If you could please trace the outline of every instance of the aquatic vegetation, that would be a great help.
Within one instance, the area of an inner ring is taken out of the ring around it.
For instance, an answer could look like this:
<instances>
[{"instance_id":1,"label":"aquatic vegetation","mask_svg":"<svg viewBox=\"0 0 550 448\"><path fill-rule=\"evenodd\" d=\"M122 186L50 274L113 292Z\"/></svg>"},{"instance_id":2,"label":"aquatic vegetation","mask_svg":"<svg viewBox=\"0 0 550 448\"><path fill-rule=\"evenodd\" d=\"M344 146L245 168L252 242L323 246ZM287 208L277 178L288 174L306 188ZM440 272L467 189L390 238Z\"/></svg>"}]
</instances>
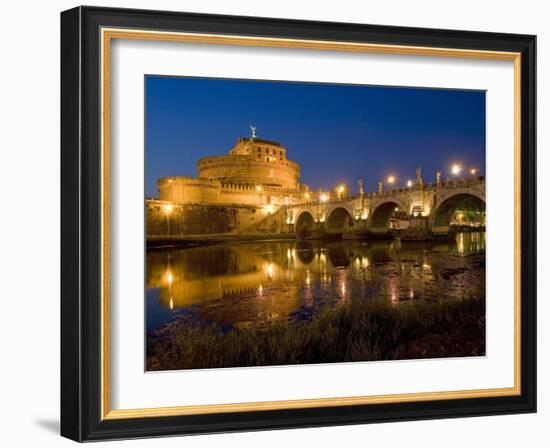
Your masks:
<instances>
[{"instance_id":1,"label":"aquatic vegetation","mask_svg":"<svg viewBox=\"0 0 550 448\"><path fill-rule=\"evenodd\" d=\"M362 301L350 301L333 308L323 309L311 322L300 322L294 325L280 324L261 330L254 328L245 329L235 328L228 331L215 324L191 324L183 318L175 321L148 335L147 346L147 370L191 369L365 361L474 356L485 355L485 300L472 298L458 301L414 302L395 305L386 300Z\"/></svg>"}]
</instances>

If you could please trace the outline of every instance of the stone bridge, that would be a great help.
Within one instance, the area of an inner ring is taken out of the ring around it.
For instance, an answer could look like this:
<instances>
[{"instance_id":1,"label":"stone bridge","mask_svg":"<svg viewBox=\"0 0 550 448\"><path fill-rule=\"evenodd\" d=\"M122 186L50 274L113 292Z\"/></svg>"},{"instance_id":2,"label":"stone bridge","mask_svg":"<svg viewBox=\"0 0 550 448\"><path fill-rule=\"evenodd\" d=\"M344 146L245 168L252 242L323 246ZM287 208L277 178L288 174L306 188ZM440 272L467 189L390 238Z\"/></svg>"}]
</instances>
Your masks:
<instances>
[{"instance_id":1,"label":"stone bridge","mask_svg":"<svg viewBox=\"0 0 550 448\"><path fill-rule=\"evenodd\" d=\"M304 202L285 206L259 224L257 230L265 230L294 233L306 236L318 233L357 235L363 233L382 235L390 233L390 219L395 212L409 223L409 228L403 234L413 239L437 235L445 235L449 233L451 220L457 208L467 200L477 203L480 209L485 209L485 177L471 177L473 178L442 181L431 184L425 184L421 181L408 188L392 189L370 193L364 193L336 200Z\"/></svg>"}]
</instances>

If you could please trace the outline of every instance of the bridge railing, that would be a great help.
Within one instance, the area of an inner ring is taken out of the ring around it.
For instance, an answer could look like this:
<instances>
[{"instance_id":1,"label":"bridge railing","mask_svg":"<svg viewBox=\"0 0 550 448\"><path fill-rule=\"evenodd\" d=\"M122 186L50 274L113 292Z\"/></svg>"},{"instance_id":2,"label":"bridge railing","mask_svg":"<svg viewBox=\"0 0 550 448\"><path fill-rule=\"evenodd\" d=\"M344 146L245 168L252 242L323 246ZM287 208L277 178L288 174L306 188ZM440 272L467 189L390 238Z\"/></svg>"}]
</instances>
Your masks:
<instances>
[{"instance_id":1,"label":"bridge railing","mask_svg":"<svg viewBox=\"0 0 550 448\"><path fill-rule=\"evenodd\" d=\"M411 187L391 188L385 189L381 191L367 192L362 194L358 194L331 199L325 202L322 202L318 200L309 200L290 204L286 204L279 206L279 210L284 210L298 206L303 207L323 205L329 205L343 203L363 198L373 198L396 195L394 194L407 193L420 189L427 190L431 190L440 188L459 187L467 187L480 184L485 182L485 176L477 176L473 177L461 178L444 180L438 183L434 182L425 183L420 187L416 185Z\"/></svg>"}]
</instances>

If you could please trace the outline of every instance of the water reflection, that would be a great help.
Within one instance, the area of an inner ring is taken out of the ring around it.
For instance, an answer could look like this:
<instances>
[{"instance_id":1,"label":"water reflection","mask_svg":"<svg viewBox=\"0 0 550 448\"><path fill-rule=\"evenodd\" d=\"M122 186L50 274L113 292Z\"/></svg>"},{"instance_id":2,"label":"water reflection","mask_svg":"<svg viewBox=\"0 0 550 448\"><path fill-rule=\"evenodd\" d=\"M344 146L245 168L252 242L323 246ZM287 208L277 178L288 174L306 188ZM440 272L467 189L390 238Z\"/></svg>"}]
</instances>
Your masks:
<instances>
[{"instance_id":1,"label":"water reflection","mask_svg":"<svg viewBox=\"0 0 550 448\"><path fill-rule=\"evenodd\" d=\"M484 296L485 279L485 232L456 234L456 241L437 243L411 243L347 241L329 242L267 242L227 244L147 253L147 330L151 331L170 321L176 315L184 313L194 320L209 322L214 321L222 325L242 327L261 327L275 323L309 319L325 306L335 306L348 300L365 300L383 297L397 305L403 301L453 299Z\"/></svg>"}]
</instances>

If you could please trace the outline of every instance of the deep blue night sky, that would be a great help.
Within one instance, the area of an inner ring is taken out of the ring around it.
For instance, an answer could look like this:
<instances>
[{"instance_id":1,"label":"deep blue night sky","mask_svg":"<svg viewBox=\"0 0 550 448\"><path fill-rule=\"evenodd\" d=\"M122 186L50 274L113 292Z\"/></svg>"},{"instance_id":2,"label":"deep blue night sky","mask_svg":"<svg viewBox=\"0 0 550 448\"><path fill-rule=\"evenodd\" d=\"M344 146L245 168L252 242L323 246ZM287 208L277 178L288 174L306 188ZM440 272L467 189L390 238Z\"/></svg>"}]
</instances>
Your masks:
<instances>
[{"instance_id":1,"label":"deep blue night sky","mask_svg":"<svg viewBox=\"0 0 550 448\"><path fill-rule=\"evenodd\" d=\"M378 181L390 174L397 176L397 186L404 185L408 179L414 179L416 166L422 166L425 182L434 181L436 169L442 170L444 179L448 176L451 163L461 163L465 168L476 167L482 175L485 171L485 91L475 91L260 81L146 76L146 196L157 197L156 179L167 176L197 176L196 166L198 159L206 156L226 154L239 135L250 136L249 124L257 125L257 137L278 141L288 149L288 158L300 163L302 171L301 181L314 189L331 189L339 182L346 182L354 193L357 188L357 179L362 176L366 192L376 190Z\"/></svg>"}]
</instances>

